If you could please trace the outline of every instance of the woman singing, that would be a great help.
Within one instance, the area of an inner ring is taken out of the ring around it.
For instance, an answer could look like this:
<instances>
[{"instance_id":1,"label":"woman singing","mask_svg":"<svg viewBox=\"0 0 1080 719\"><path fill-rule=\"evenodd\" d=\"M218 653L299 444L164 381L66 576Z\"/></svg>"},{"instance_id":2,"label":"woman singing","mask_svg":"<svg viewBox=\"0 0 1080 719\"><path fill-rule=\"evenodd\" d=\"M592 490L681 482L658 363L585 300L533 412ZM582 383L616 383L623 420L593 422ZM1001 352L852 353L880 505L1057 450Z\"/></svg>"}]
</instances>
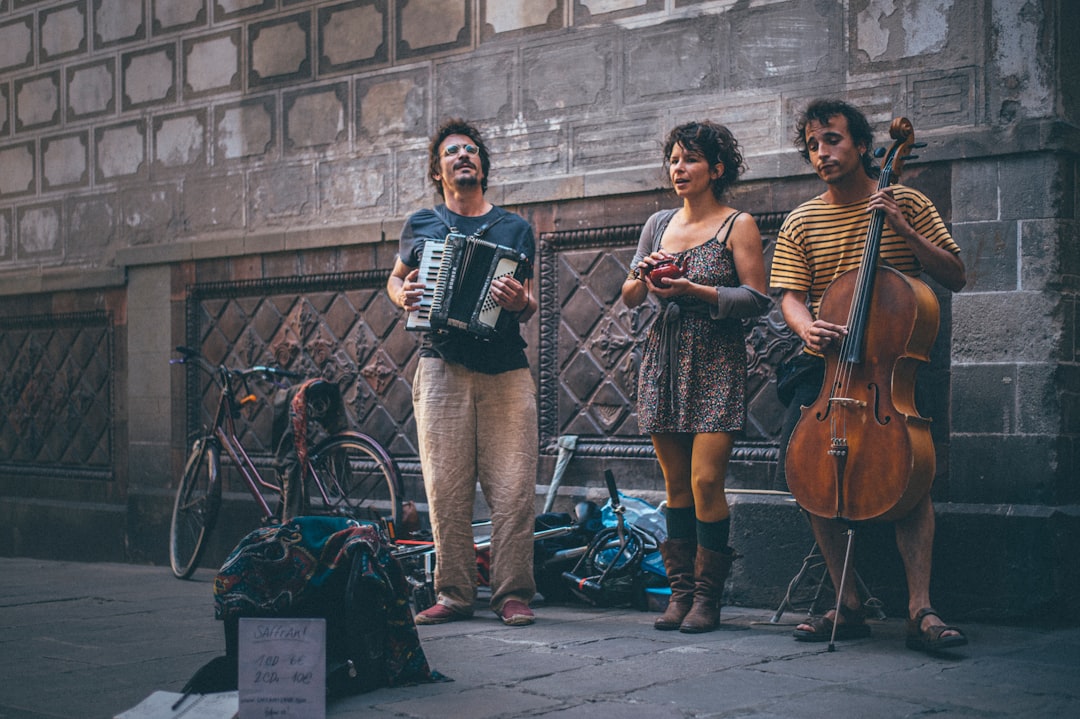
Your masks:
<instances>
[{"instance_id":1,"label":"woman singing","mask_svg":"<svg viewBox=\"0 0 1080 719\"><path fill-rule=\"evenodd\" d=\"M655 620L655 629L699 633L714 630L719 623L722 591L736 553L728 546L730 515L723 484L735 434L745 423L746 348L742 319L763 314L769 307L760 233L753 218L723 202L723 194L745 168L737 142L727 128L711 121L686 123L672 130L665 143L664 160L674 191L683 203L679 208L657 212L645 223L621 298L629 308L641 304L650 293L658 298L662 312L646 335L638 385L638 417L641 430L649 432L666 482L668 538L661 547L672 596L665 612ZM673 263L681 272L658 268Z\"/></svg>"}]
</instances>

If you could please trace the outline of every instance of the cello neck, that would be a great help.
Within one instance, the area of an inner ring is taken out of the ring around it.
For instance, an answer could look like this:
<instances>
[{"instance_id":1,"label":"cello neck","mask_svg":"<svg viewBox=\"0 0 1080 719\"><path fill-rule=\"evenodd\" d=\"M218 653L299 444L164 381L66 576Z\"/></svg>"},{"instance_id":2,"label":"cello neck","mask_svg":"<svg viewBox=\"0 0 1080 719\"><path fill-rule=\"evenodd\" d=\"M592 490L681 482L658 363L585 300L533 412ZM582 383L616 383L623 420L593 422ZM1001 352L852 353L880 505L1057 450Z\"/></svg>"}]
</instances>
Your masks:
<instances>
[{"instance_id":1,"label":"cello neck","mask_svg":"<svg viewBox=\"0 0 1080 719\"><path fill-rule=\"evenodd\" d=\"M852 303L848 319L848 333L842 342L840 358L844 363L861 363L864 355L866 328L874 287L885 217L883 210L875 210L871 215ZM903 160L914 143L914 131L907 118L896 118L889 133L896 140L886 155L878 180L876 191L883 190L891 184L894 172L898 173Z\"/></svg>"}]
</instances>

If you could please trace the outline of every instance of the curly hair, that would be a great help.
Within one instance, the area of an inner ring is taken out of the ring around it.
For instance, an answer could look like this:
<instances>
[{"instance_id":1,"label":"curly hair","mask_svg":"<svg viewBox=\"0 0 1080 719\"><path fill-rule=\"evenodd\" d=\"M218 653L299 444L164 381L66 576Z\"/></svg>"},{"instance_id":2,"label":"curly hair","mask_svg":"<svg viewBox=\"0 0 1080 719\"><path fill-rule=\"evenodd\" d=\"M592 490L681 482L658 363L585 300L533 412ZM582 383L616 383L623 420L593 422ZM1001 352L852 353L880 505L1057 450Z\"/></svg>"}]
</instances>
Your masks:
<instances>
[{"instance_id":1,"label":"curly hair","mask_svg":"<svg viewBox=\"0 0 1080 719\"><path fill-rule=\"evenodd\" d=\"M877 179L880 171L873 161L873 156L870 151L873 146L873 132L867 119L861 111L848 103L837 99L818 99L811 102L803 112L796 118L794 145L806 162L810 162L809 150L806 143L806 130L811 121L825 125L832 117L841 116L846 118L850 135L855 145L863 145L866 149L861 158L864 170L869 177Z\"/></svg>"},{"instance_id":2,"label":"curly hair","mask_svg":"<svg viewBox=\"0 0 1080 719\"><path fill-rule=\"evenodd\" d=\"M481 189L486 192L490 167L490 155L479 130L471 124L460 118L452 118L444 122L439 128L431 140L429 147L429 177L442 197L444 193L441 181L437 178L441 173L441 159L440 146L445 139L452 135L461 135L469 138L478 148L482 173L481 184Z\"/></svg>"},{"instance_id":3,"label":"curly hair","mask_svg":"<svg viewBox=\"0 0 1080 719\"><path fill-rule=\"evenodd\" d=\"M683 124L671 130L664 144L664 166L668 165L671 154L676 145L682 146L686 151L700 153L711 167L722 162L724 172L712 181L711 186L714 197L719 200L725 191L732 185L746 168L738 143L727 127L711 121L701 121Z\"/></svg>"}]
</instances>

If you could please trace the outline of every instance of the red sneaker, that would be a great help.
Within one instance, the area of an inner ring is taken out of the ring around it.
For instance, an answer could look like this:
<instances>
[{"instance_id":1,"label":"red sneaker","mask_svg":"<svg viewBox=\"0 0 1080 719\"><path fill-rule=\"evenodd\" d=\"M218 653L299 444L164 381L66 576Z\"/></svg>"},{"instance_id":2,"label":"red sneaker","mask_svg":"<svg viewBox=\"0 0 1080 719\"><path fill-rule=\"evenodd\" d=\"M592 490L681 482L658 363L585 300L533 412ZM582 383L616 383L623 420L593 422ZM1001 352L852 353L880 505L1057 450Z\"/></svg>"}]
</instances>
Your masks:
<instances>
[{"instance_id":1,"label":"red sneaker","mask_svg":"<svg viewBox=\"0 0 1080 719\"><path fill-rule=\"evenodd\" d=\"M497 613L503 623L509 626L522 626L534 624L535 617L532 611L527 605L520 601L516 600L507 600Z\"/></svg>"},{"instance_id":2,"label":"red sneaker","mask_svg":"<svg viewBox=\"0 0 1080 719\"><path fill-rule=\"evenodd\" d=\"M436 603L435 605L415 615L414 622L417 625L430 625L441 624L459 620L468 619L469 615L457 612L449 607L440 603Z\"/></svg>"}]
</instances>

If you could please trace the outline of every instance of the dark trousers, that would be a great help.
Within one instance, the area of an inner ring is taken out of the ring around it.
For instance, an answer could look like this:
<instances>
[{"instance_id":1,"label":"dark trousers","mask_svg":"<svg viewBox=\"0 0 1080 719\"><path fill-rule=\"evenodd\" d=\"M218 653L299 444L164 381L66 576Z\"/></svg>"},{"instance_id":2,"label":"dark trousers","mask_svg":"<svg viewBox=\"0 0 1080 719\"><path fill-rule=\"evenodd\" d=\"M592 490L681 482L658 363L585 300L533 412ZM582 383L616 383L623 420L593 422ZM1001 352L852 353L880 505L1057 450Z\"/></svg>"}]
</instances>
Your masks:
<instances>
[{"instance_id":1,"label":"dark trousers","mask_svg":"<svg viewBox=\"0 0 1080 719\"><path fill-rule=\"evenodd\" d=\"M824 377L825 364L823 359L810 355L802 354L788 362L799 364L798 369L787 369L795 375L786 383L781 398L786 399L790 396L783 419L780 436L778 464L772 488L779 491L788 491L785 466L789 439L801 416L802 407L812 404L819 395ZM785 370L781 369L780 373L782 377Z\"/></svg>"}]
</instances>

